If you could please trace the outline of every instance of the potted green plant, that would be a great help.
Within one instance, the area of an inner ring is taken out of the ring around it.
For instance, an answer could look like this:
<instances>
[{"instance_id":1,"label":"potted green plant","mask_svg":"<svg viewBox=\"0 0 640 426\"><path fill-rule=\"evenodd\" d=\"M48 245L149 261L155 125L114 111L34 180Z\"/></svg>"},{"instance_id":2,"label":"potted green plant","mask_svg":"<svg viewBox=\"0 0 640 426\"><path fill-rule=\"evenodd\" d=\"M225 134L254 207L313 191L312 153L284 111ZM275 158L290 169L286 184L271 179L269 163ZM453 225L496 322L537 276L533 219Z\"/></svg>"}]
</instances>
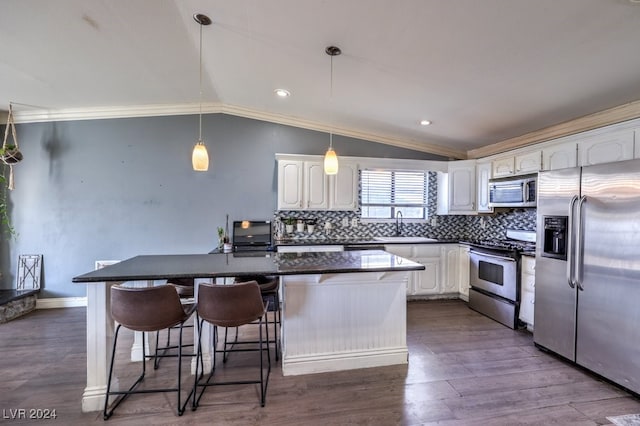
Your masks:
<instances>
[{"instance_id":1,"label":"potted green plant","mask_svg":"<svg viewBox=\"0 0 640 426\"><path fill-rule=\"evenodd\" d=\"M311 235L314 231L315 226L317 222L316 221L315 219L308 219L306 220L307 232Z\"/></svg>"},{"instance_id":2,"label":"potted green plant","mask_svg":"<svg viewBox=\"0 0 640 426\"><path fill-rule=\"evenodd\" d=\"M15 164L19 162L23 159L23 156L16 145L8 144L0 148L0 159L6 164Z\"/></svg>"},{"instance_id":3,"label":"potted green plant","mask_svg":"<svg viewBox=\"0 0 640 426\"><path fill-rule=\"evenodd\" d=\"M223 246L225 242L225 233L223 228L221 227L217 227L218 241L219 242L218 249L223 249Z\"/></svg>"},{"instance_id":4,"label":"potted green plant","mask_svg":"<svg viewBox=\"0 0 640 426\"><path fill-rule=\"evenodd\" d=\"M289 233L289 234L294 232L294 226L296 223L296 219L292 217L288 217L283 220L283 221L285 224L285 228L287 233Z\"/></svg>"},{"instance_id":5,"label":"potted green plant","mask_svg":"<svg viewBox=\"0 0 640 426\"><path fill-rule=\"evenodd\" d=\"M6 179L4 175L4 165L2 172L0 175L0 227L4 229L1 230L11 237L15 238L17 234L14 228L11 223L8 211L8 207L6 195Z\"/></svg>"}]
</instances>

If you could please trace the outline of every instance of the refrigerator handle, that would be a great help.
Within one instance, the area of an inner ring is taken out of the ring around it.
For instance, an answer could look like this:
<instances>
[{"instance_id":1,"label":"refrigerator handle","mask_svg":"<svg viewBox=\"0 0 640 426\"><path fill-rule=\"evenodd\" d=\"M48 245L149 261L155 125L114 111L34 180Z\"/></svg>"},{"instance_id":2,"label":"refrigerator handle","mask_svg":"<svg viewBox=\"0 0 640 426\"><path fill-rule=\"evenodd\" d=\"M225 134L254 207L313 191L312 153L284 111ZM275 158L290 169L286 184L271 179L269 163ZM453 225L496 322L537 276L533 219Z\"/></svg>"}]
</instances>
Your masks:
<instances>
[{"instance_id":1,"label":"refrigerator handle","mask_svg":"<svg viewBox=\"0 0 640 426\"><path fill-rule=\"evenodd\" d=\"M574 275L575 269L574 265L575 263L575 239L576 234L574 228L575 205L579 198L577 195L574 195L570 202L569 209L568 225L569 235L569 243L567 261L567 278L568 284L571 288L575 288L575 279Z\"/></svg>"},{"instance_id":2,"label":"refrigerator handle","mask_svg":"<svg viewBox=\"0 0 640 426\"><path fill-rule=\"evenodd\" d=\"M575 282L579 290L584 291L584 288L582 284L583 276L584 261L583 257L584 231L584 218L583 207L585 202L587 201L586 196L582 196L578 203L577 215L578 221L578 233L576 238L577 244L575 252L576 266L576 277Z\"/></svg>"}]
</instances>

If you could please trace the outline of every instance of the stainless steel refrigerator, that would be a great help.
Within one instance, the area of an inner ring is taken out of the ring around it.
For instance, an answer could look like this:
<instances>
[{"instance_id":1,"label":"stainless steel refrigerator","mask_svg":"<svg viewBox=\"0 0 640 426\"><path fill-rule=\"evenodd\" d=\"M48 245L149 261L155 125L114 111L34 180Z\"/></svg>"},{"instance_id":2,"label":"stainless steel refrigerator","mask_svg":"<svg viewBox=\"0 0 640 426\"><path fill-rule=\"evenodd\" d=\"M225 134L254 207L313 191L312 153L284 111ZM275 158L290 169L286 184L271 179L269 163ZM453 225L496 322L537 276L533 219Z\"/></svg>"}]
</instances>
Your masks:
<instances>
[{"instance_id":1,"label":"stainless steel refrigerator","mask_svg":"<svg viewBox=\"0 0 640 426\"><path fill-rule=\"evenodd\" d=\"M537 345L556 353L636 393L640 393L640 159L622 162L545 172L540 172L538 180L537 236L535 284L534 340Z\"/></svg>"}]
</instances>

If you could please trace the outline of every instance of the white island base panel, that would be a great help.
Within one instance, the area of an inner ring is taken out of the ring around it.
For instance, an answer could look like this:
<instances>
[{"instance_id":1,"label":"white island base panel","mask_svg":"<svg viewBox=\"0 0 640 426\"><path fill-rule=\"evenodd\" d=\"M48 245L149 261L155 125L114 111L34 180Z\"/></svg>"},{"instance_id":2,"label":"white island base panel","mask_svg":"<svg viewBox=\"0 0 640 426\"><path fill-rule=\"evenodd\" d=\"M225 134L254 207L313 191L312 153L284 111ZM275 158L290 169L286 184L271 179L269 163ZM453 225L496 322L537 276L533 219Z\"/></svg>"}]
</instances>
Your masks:
<instances>
[{"instance_id":1,"label":"white island base panel","mask_svg":"<svg viewBox=\"0 0 640 426\"><path fill-rule=\"evenodd\" d=\"M282 319L282 371L285 376L373 367L408 363L408 351L406 341L406 285L411 271L399 272L378 272L282 276L281 280L283 296Z\"/></svg>"}]
</instances>

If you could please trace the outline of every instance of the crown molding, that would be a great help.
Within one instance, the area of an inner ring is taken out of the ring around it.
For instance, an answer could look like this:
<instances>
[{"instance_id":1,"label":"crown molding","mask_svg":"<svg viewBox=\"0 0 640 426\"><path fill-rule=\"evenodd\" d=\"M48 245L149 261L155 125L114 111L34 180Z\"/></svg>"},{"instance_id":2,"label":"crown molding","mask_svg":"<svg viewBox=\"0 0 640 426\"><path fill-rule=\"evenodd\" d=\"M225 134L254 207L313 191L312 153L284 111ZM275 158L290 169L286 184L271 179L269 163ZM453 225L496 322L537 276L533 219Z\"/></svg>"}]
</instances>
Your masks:
<instances>
[{"instance_id":1,"label":"crown molding","mask_svg":"<svg viewBox=\"0 0 640 426\"><path fill-rule=\"evenodd\" d=\"M340 128L301 118L266 112L244 107L219 103L202 103L202 114L213 114L220 113L322 132L330 132L336 135L355 138L442 156L450 158L462 159L466 158L466 152L432 144L406 139L400 139L356 129ZM148 105L105 107L75 108L48 110L32 110L14 111L15 123L27 123L84 120L126 118L198 114L200 110L200 104L161 104L159 105Z\"/></svg>"},{"instance_id":2,"label":"crown molding","mask_svg":"<svg viewBox=\"0 0 640 426\"><path fill-rule=\"evenodd\" d=\"M640 100L629 103L575 119L532 132L513 138L502 141L476 149L467 151L467 158L480 158L547 141L626 121L640 117Z\"/></svg>"}]
</instances>

